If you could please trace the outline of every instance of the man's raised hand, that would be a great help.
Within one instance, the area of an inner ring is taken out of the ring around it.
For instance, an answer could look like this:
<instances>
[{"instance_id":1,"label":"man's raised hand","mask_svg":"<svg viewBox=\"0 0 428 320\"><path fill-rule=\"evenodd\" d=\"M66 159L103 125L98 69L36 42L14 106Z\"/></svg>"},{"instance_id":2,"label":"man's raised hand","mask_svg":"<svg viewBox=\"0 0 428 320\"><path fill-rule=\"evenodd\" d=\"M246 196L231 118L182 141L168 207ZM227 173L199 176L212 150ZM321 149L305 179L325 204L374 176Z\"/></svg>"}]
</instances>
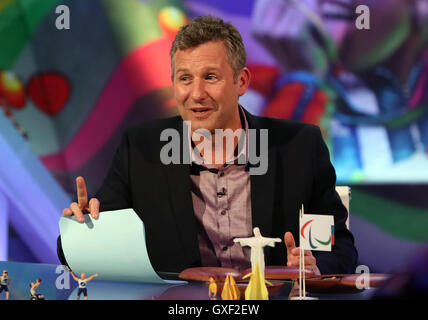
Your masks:
<instances>
[{"instance_id":1,"label":"man's raised hand","mask_svg":"<svg viewBox=\"0 0 428 320\"><path fill-rule=\"evenodd\" d=\"M286 246L287 250L287 267L299 268L299 259L300 255L299 252L300 248L296 246L294 238L291 232L286 232L284 235L284 242ZM305 269L309 269L313 271L316 275L320 275L320 272L316 264L316 258L312 254L311 250L304 250Z\"/></svg>"},{"instance_id":2,"label":"man's raised hand","mask_svg":"<svg viewBox=\"0 0 428 320\"><path fill-rule=\"evenodd\" d=\"M84 214L91 214L91 217L98 220L100 203L98 199L94 198L90 199L88 204L88 198L85 181L83 177L80 176L76 178L77 194L78 202L71 203L70 207L64 209L62 215L65 216L69 216L74 215L79 222L84 222Z\"/></svg>"}]
</instances>

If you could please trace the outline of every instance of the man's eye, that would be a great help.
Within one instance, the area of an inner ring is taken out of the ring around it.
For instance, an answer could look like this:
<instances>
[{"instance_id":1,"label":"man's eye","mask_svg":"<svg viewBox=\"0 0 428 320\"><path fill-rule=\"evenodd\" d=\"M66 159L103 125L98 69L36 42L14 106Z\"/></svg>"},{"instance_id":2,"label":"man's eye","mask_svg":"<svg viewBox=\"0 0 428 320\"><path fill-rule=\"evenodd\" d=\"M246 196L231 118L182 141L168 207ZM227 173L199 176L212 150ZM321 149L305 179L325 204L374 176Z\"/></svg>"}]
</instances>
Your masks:
<instances>
[{"instance_id":1,"label":"man's eye","mask_svg":"<svg viewBox=\"0 0 428 320\"><path fill-rule=\"evenodd\" d=\"M214 80L218 78L214 75L209 75L205 78L208 80Z\"/></svg>"}]
</instances>

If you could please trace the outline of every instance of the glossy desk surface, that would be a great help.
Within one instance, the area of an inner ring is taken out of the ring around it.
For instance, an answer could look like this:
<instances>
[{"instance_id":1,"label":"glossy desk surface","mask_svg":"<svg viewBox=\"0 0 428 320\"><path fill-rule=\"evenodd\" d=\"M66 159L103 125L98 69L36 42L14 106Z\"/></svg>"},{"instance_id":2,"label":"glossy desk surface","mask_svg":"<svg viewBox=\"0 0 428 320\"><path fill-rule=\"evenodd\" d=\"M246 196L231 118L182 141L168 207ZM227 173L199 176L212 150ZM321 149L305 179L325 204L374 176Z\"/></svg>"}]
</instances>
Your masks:
<instances>
[{"instance_id":1,"label":"glossy desk surface","mask_svg":"<svg viewBox=\"0 0 428 320\"><path fill-rule=\"evenodd\" d=\"M62 266L56 265L10 262L4 262L0 261L0 270L8 269L8 274L11 279L11 283L9 287L10 296L9 300L29 300L30 296L30 282L35 282L37 278L42 278L42 283L36 292L44 295L46 300L76 300L77 294L77 284L69 274L65 272ZM186 284L172 285L104 281L96 280L96 278L87 284L88 298L92 300L198 300L209 300L207 284L203 282L190 281ZM355 293L350 293L308 294L321 300L360 300L370 298L373 288ZM284 281L284 287L270 300L288 300L292 285L292 281ZM161 276L166 276L171 279L177 276L174 274L161 274ZM0 294L0 300L5 299L4 292Z\"/></svg>"}]
</instances>

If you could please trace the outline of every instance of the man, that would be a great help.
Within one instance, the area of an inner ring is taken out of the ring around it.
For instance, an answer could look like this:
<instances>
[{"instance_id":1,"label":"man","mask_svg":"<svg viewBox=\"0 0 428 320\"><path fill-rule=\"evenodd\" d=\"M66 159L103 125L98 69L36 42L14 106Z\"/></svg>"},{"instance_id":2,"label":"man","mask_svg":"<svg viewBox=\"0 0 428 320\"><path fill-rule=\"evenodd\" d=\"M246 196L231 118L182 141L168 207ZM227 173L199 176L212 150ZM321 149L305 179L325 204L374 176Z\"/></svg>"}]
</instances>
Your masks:
<instances>
[{"instance_id":1,"label":"man","mask_svg":"<svg viewBox=\"0 0 428 320\"><path fill-rule=\"evenodd\" d=\"M6 295L6 300L9 300L9 291L8 286L9 286L11 282L11 278L9 277L8 276L8 272L7 270L3 270L2 276L0 278L0 292L1 294L4 290Z\"/></svg>"},{"instance_id":2,"label":"man","mask_svg":"<svg viewBox=\"0 0 428 320\"><path fill-rule=\"evenodd\" d=\"M96 220L100 211L133 208L145 224L147 248L154 270L179 272L186 268L198 266L220 266L241 269L250 267L250 253L232 239L252 236L252 228L257 226L265 237L283 237L285 245L269 248L265 254L267 265L284 265L299 267L299 251L293 238L298 236L298 210L303 202L307 213L334 214L336 243L332 253L305 251L305 265L318 273L354 273L357 257L352 235L345 227L347 213L335 190L335 173L329 159L328 151L317 127L291 121L253 116L238 104L238 99L246 92L250 82L250 71L245 67L246 55L240 34L232 25L210 16L196 18L178 32L171 49L172 82L180 116L152 121L128 130L119 147L110 170L97 196L88 201L84 178L76 178L78 200L62 211L64 216L75 215L78 221L84 222L83 214L90 213ZM165 143L159 138L166 129L175 129L188 145L180 149L180 159L192 158L192 164L164 164L160 156ZM256 142L249 140L246 134L233 137L234 147L231 152L216 139L216 129L256 131ZM267 152L262 160L267 162L267 171L262 174L250 174L252 162L242 163L242 154L248 161L252 148L261 151L266 147ZM204 136L213 147L214 153L206 152L198 133L205 129ZM190 121L190 133L184 132L183 121ZM60 244L58 240L60 259L65 263ZM268 139L263 139L262 133L268 134ZM246 142L239 144L242 136Z\"/></svg>"},{"instance_id":3,"label":"man","mask_svg":"<svg viewBox=\"0 0 428 320\"><path fill-rule=\"evenodd\" d=\"M87 285L87 283L91 281L94 278L98 276L98 274L95 274L86 279L86 273L82 273L80 278L79 278L71 271L70 273L73 278L78 284L77 300L80 300L81 293L82 295L83 293L85 301L86 300L88 300Z\"/></svg>"}]
</instances>

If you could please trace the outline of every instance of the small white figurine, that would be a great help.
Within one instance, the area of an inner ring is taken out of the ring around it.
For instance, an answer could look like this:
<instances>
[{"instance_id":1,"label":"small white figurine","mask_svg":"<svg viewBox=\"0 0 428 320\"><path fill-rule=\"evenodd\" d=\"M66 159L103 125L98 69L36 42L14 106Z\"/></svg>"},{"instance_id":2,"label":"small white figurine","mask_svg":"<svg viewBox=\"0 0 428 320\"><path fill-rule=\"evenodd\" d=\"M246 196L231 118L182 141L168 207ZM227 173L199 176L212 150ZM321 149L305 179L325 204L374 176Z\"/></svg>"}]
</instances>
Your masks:
<instances>
[{"instance_id":1,"label":"small white figurine","mask_svg":"<svg viewBox=\"0 0 428 320\"><path fill-rule=\"evenodd\" d=\"M258 227L253 228L254 237L248 238L235 238L233 242L239 242L243 246L247 246L251 247L251 265L253 273L256 269L256 266L258 262L260 269L260 271L264 278L265 265L263 247L266 246L274 247L276 242L281 242L281 238L267 238L262 236Z\"/></svg>"}]
</instances>

